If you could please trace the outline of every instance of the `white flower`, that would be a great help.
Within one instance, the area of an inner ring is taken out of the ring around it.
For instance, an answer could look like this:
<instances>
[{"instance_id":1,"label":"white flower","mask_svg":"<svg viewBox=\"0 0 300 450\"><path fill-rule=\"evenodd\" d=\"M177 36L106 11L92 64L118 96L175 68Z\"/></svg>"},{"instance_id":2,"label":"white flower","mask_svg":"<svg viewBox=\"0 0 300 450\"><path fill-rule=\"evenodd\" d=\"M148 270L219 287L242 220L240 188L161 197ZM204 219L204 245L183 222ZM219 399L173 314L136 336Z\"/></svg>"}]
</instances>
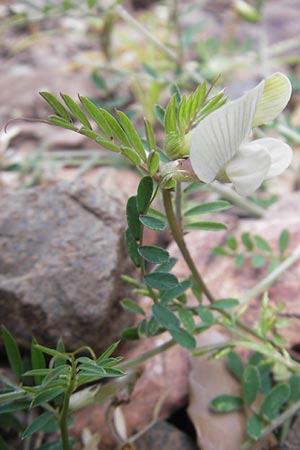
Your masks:
<instances>
[{"instance_id":1,"label":"white flower","mask_svg":"<svg viewBox=\"0 0 300 450\"><path fill-rule=\"evenodd\" d=\"M264 180L279 175L290 165L292 158L292 150L289 145L277 139L271 138L264 138L250 141L252 128L273 121L285 107L291 97L291 84L287 77L280 73L275 73L242 97L225 105L211 114L197 125L193 132L191 140L190 159L193 170L201 181L209 183L216 179L225 182L232 182L236 190L242 195L248 195L254 192Z\"/></svg>"}]
</instances>

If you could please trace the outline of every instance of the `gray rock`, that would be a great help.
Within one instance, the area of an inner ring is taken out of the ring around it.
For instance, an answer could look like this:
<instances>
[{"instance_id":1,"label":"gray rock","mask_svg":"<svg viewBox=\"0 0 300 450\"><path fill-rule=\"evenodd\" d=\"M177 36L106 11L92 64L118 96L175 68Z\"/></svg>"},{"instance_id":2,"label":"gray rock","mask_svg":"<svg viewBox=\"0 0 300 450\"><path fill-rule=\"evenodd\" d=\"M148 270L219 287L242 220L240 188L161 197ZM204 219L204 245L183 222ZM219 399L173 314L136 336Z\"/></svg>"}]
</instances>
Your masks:
<instances>
[{"instance_id":1,"label":"gray rock","mask_svg":"<svg viewBox=\"0 0 300 450\"><path fill-rule=\"evenodd\" d=\"M85 344L90 345L99 352L119 337L122 328L129 325L130 319L118 303L126 294L126 287L120 279L122 273L132 273L132 268L127 258L123 237L124 227L123 215L118 202L103 191L82 184L76 187L62 185L57 187L37 188L18 192L4 193L1 200L0 225L0 297L1 323L7 327L23 347L28 348L33 335L41 344L54 346L60 336L69 350Z\"/></svg>"}]
</instances>

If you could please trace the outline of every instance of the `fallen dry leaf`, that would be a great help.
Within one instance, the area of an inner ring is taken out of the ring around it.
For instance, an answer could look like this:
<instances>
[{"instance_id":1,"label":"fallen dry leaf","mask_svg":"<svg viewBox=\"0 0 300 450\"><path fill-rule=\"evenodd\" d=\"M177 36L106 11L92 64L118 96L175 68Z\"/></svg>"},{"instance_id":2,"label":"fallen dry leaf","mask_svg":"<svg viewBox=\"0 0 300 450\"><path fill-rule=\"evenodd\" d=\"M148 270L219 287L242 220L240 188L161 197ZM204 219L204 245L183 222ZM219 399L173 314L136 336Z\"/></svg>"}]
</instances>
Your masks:
<instances>
[{"instance_id":1,"label":"fallen dry leaf","mask_svg":"<svg viewBox=\"0 0 300 450\"><path fill-rule=\"evenodd\" d=\"M241 385L230 373L226 367L224 360L209 360L208 357L191 357L190 360L191 369L189 377L189 401L188 414L196 430L198 443L201 450L239 450L242 444L247 440L246 423L247 418L243 411L238 411L224 414L220 414L210 411L210 403L212 399L218 395L225 394L236 396L241 396ZM225 343L226 339L223 334L216 330L211 329L197 336L197 346L204 346ZM274 443L273 437L269 436L254 445L251 450L262 450L270 442Z\"/></svg>"},{"instance_id":2,"label":"fallen dry leaf","mask_svg":"<svg viewBox=\"0 0 300 450\"><path fill-rule=\"evenodd\" d=\"M204 357L199 358L193 357L190 360L191 368L189 379L189 384L190 398L188 410L189 417L193 423L197 433L198 443L202 450L238 450L243 442L246 440L245 425L245 418L242 412L236 412L225 414L217 414L210 411L210 402L215 396L223 394L240 395L240 386L227 369L223 360L212 361ZM226 341L226 338L219 332L215 330L210 330L196 337L198 346L219 344Z\"/></svg>"}]
</instances>

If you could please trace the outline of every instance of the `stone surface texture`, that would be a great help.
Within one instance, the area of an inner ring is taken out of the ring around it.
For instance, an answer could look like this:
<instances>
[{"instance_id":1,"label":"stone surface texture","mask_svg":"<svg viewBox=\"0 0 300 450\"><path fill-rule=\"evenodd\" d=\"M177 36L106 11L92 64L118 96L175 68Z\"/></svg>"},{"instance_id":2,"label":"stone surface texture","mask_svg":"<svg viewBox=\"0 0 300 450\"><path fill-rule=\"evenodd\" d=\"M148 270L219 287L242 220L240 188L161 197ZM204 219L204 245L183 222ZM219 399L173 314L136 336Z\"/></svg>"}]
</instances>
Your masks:
<instances>
[{"instance_id":1,"label":"stone surface texture","mask_svg":"<svg viewBox=\"0 0 300 450\"><path fill-rule=\"evenodd\" d=\"M127 258L123 237L124 227L119 202L102 189L90 188L86 183L74 186L61 185L57 187L35 188L24 191L9 192L2 194L0 225L0 299L1 321L11 332L23 347L29 347L33 335L41 344L54 346L60 336L68 349L74 349L84 344L89 345L99 352L116 340L124 326L128 326L131 319L120 307L119 302L126 294L126 286L119 280L122 273L132 273L132 267Z\"/></svg>"}]
</instances>

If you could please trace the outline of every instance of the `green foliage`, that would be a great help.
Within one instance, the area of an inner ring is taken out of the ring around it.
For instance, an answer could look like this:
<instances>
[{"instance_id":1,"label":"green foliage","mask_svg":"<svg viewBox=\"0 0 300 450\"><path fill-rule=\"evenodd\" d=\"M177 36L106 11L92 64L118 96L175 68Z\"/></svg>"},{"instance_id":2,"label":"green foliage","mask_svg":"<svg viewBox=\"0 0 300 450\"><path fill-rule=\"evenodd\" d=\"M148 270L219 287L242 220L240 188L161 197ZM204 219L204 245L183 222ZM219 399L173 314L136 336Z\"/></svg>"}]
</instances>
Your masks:
<instances>
[{"instance_id":1,"label":"green foliage","mask_svg":"<svg viewBox=\"0 0 300 450\"><path fill-rule=\"evenodd\" d=\"M191 287L191 279L189 279L177 284L175 287L168 290L162 294L161 299L161 304L165 305L175 298L178 298L182 296L187 289ZM160 270L162 272L161 267Z\"/></svg>"},{"instance_id":2,"label":"green foliage","mask_svg":"<svg viewBox=\"0 0 300 450\"><path fill-rule=\"evenodd\" d=\"M258 369L254 366L248 365L244 371L243 372L242 379L242 383L243 399L245 403L249 405L253 403L259 390L260 384L260 377Z\"/></svg>"},{"instance_id":3,"label":"green foliage","mask_svg":"<svg viewBox=\"0 0 300 450\"><path fill-rule=\"evenodd\" d=\"M236 268L242 268L248 260L254 269L259 269L268 265L268 272L274 271L282 261L288 257L287 250L289 242L289 233L287 230L283 230L278 239L278 247L277 251L274 251L270 243L265 240L262 236L248 232L243 232L239 241L235 236L228 236L226 239L225 244L221 246L217 246L212 249L213 254L217 256L223 256L232 257Z\"/></svg>"},{"instance_id":4,"label":"green foliage","mask_svg":"<svg viewBox=\"0 0 300 450\"><path fill-rule=\"evenodd\" d=\"M55 423L55 418L53 414L49 412L44 412L33 420L29 426L26 429L23 434L22 438L24 439L39 431L44 430L46 426L47 426L51 423Z\"/></svg>"},{"instance_id":5,"label":"green foliage","mask_svg":"<svg viewBox=\"0 0 300 450\"><path fill-rule=\"evenodd\" d=\"M136 241L139 241L141 234L142 227L139 219L139 215L137 207L136 196L133 196L128 199L127 204L126 211L128 227L131 234Z\"/></svg>"},{"instance_id":6,"label":"green foliage","mask_svg":"<svg viewBox=\"0 0 300 450\"><path fill-rule=\"evenodd\" d=\"M180 322L176 315L169 310L169 309L164 306L159 304L154 304L156 305L153 305L152 309L154 316L161 325L167 329L178 329L180 324Z\"/></svg>"},{"instance_id":7,"label":"green foliage","mask_svg":"<svg viewBox=\"0 0 300 450\"><path fill-rule=\"evenodd\" d=\"M253 414L248 418L247 423L247 430L249 437L255 440L256 440L262 436L264 423L257 415Z\"/></svg>"},{"instance_id":8,"label":"green foliage","mask_svg":"<svg viewBox=\"0 0 300 450\"><path fill-rule=\"evenodd\" d=\"M194 215L211 213L226 210L231 207L230 203L226 201L215 201L213 202L209 202L200 204L189 209L184 213L185 216L189 216Z\"/></svg>"},{"instance_id":9,"label":"green foliage","mask_svg":"<svg viewBox=\"0 0 300 450\"><path fill-rule=\"evenodd\" d=\"M122 307L127 310L133 313L138 314L145 315L145 313L144 311L137 303L130 299L123 299L121 302Z\"/></svg>"},{"instance_id":10,"label":"green foliage","mask_svg":"<svg viewBox=\"0 0 300 450\"><path fill-rule=\"evenodd\" d=\"M153 272L148 274L147 274L144 278L147 285L152 288L161 291L165 291L177 287L179 283L177 277L174 275L169 273L161 272Z\"/></svg>"},{"instance_id":11,"label":"green foliage","mask_svg":"<svg viewBox=\"0 0 300 450\"><path fill-rule=\"evenodd\" d=\"M227 356L227 361L228 367L231 373L239 380L241 380L243 375L244 370L244 366L243 362L240 357L235 351L231 351Z\"/></svg>"},{"instance_id":12,"label":"green foliage","mask_svg":"<svg viewBox=\"0 0 300 450\"><path fill-rule=\"evenodd\" d=\"M274 419L278 415L281 408L284 404L289 398L290 394L290 390L288 384L279 384L273 388L265 398L260 408L260 414L266 418L270 420Z\"/></svg>"},{"instance_id":13,"label":"green foliage","mask_svg":"<svg viewBox=\"0 0 300 450\"><path fill-rule=\"evenodd\" d=\"M280 235L279 238L279 242L278 242L280 254L284 254L287 249L287 248L289 244L290 237L289 232L288 230L283 230Z\"/></svg>"},{"instance_id":14,"label":"green foliage","mask_svg":"<svg viewBox=\"0 0 300 450\"><path fill-rule=\"evenodd\" d=\"M140 182L138 187L136 200L138 213L143 214L147 213L151 203L153 192L154 187L152 178L147 176L142 178Z\"/></svg>"},{"instance_id":15,"label":"green foliage","mask_svg":"<svg viewBox=\"0 0 300 450\"><path fill-rule=\"evenodd\" d=\"M38 348L37 347L37 341L33 338L31 349L31 365L33 370L42 370L46 368L46 362L45 357L42 351ZM38 374L35 378L35 384L40 385L38 384L42 384L44 377L43 375L38 377Z\"/></svg>"},{"instance_id":16,"label":"green foliage","mask_svg":"<svg viewBox=\"0 0 300 450\"><path fill-rule=\"evenodd\" d=\"M19 348L15 340L7 329L3 326L2 327L2 334L5 348L9 362L11 368L17 380L19 381L21 380L21 376L24 371L23 366L23 364Z\"/></svg>"},{"instance_id":17,"label":"green foliage","mask_svg":"<svg viewBox=\"0 0 300 450\"><path fill-rule=\"evenodd\" d=\"M241 409L243 405L242 399L239 397L231 395L229 395L223 394L225 395L220 395L211 400L210 407L213 412L218 413L227 413Z\"/></svg>"},{"instance_id":18,"label":"green foliage","mask_svg":"<svg viewBox=\"0 0 300 450\"><path fill-rule=\"evenodd\" d=\"M168 262L169 260L169 253L165 250L162 248L155 246L149 245L147 246L139 246L138 250L141 256L147 261L153 264L164 264Z\"/></svg>"},{"instance_id":19,"label":"green foliage","mask_svg":"<svg viewBox=\"0 0 300 450\"><path fill-rule=\"evenodd\" d=\"M194 337L189 333L183 329L181 328L173 328L168 330L170 333L175 342L176 342L182 346L190 350L194 350L194 349L196 345L196 341Z\"/></svg>"},{"instance_id":20,"label":"green foliage","mask_svg":"<svg viewBox=\"0 0 300 450\"><path fill-rule=\"evenodd\" d=\"M218 300L215 300L211 306L212 309L221 310L230 310L234 308L239 305L239 301L236 299L222 299Z\"/></svg>"},{"instance_id":21,"label":"green foliage","mask_svg":"<svg viewBox=\"0 0 300 450\"><path fill-rule=\"evenodd\" d=\"M40 431L46 432L51 429L59 427L61 429L66 428L69 415L68 407L71 395L80 388L88 383L95 382L108 377L119 377L125 374L117 366L122 358L111 356L119 343L112 344L103 354L96 358L91 350L87 346L73 353L65 352L62 341L58 342L57 349L50 348L40 345L34 339L32 343L31 355L32 367L24 373L23 364L20 356L20 352L16 342L7 329L3 328L3 336L5 343L5 347L11 367L23 382L18 388L9 382L4 392L0 394L0 415L2 423L7 415L19 410L38 408L41 413L33 417L25 429L20 425L23 440ZM92 357L76 355L87 351L92 353ZM62 434L61 448L65 449L65 442ZM51 358L47 366L45 355ZM14 416L9 416L14 421Z\"/></svg>"},{"instance_id":22,"label":"green foliage","mask_svg":"<svg viewBox=\"0 0 300 450\"><path fill-rule=\"evenodd\" d=\"M250 439L256 440L263 435L265 427L270 425L270 422L278 418L286 405L299 401L300 395L300 379L299 375L290 374L288 382L284 383L274 384L274 379L272 376L272 370L275 366L261 353L257 352L250 354L246 363L244 363L236 352L232 351L227 356L228 369L241 383L242 395L240 399L230 395L223 394L211 400L211 409L215 412L228 412L243 408L250 409L251 413L247 420L247 431ZM258 392L263 399L256 402Z\"/></svg>"},{"instance_id":23,"label":"green foliage","mask_svg":"<svg viewBox=\"0 0 300 450\"><path fill-rule=\"evenodd\" d=\"M210 309L210 308L201 305L196 308L196 311L199 316L203 322L204 324L209 326L215 323L215 319L213 314Z\"/></svg>"},{"instance_id":24,"label":"green foliage","mask_svg":"<svg viewBox=\"0 0 300 450\"><path fill-rule=\"evenodd\" d=\"M162 231L165 229L166 225L167 224L163 221L152 216L148 215L143 215L145 216L140 216L139 220L144 226L150 229L157 231Z\"/></svg>"},{"instance_id":25,"label":"green foliage","mask_svg":"<svg viewBox=\"0 0 300 450\"><path fill-rule=\"evenodd\" d=\"M173 85L171 88L171 98L165 110L160 107L156 107L156 113L159 121L162 122L166 133L165 142L165 147L167 155L172 159L177 159L185 156L189 154L189 142L185 142L185 136L188 135L192 128L195 126L208 115L223 105L227 100L223 92L218 94L209 100L207 99L209 92L204 81L190 96L182 96L179 90L178 86Z\"/></svg>"},{"instance_id":26,"label":"green foliage","mask_svg":"<svg viewBox=\"0 0 300 450\"><path fill-rule=\"evenodd\" d=\"M50 106L55 111L56 115L49 116L50 123L61 127L70 129L86 136L93 140L98 144L105 148L113 151L122 153L129 161L135 165L139 165L147 159L146 152L144 148L143 142L130 119L121 111L117 113L119 121L109 112L103 108L99 108L90 100L83 96L79 96L80 102L86 112L69 96L65 94L61 94L65 106L54 96L47 92L40 92L41 96ZM87 114L95 123L98 130L94 130ZM82 127L75 124L74 119L82 125Z\"/></svg>"},{"instance_id":27,"label":"green foliage","mask_svg":"<svg viewBox=\"0 0 300 450\"><path fill-rule=\"evenodd\" d=\"M226 230L227 226L225 224L216 222L209 222L202 221L200 222L187 223L185 226L185 230L189 231L194 230L200 230L215 231L219 231Z\"/></svg>"}]
</instances>

